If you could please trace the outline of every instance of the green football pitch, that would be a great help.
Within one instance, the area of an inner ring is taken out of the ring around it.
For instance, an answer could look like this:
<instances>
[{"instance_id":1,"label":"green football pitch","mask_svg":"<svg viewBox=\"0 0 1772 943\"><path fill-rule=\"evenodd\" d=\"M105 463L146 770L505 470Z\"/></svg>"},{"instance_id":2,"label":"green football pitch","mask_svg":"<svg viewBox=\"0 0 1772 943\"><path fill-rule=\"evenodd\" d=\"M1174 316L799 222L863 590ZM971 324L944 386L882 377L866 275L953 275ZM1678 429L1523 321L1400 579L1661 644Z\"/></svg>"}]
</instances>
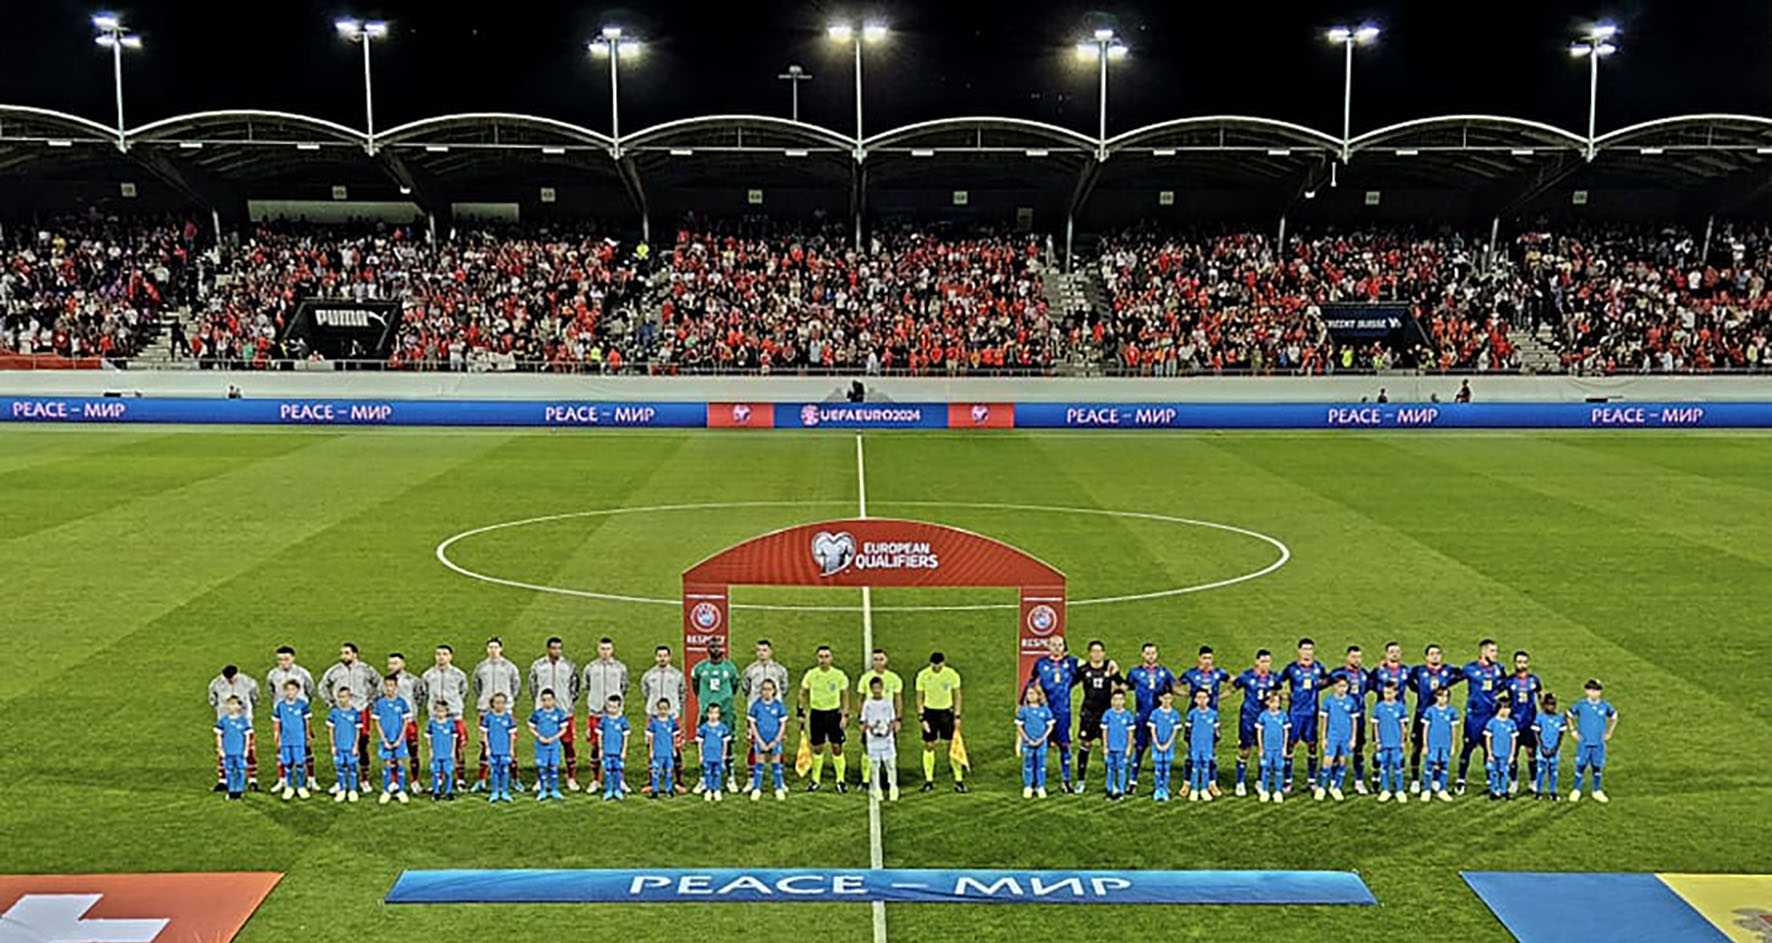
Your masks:
<instances>
[{"instance_id":1,"label":"green football pitch","mask_svg":"<svg viewBox=\"0 0 1772 943\"><path fill-rule=\"evenodd\" d=\"M1263 646L1285 661L1299 635L1313 635L1332 664L1346 645L1401 641L1412 661L1432 641L1462 664L1484 635L1532 652L1536 668L1566 703L1595 675L1622 716L1606 778L1612 804L1460 801L1397 807L1350 795L1347 802L1105 803L1099 793L1024 802L1011 746L1014 611L893 611L900 607L1013 602L1012 591L875 591L874 635L907 679L937 647L965 677L972 793L907 794L881 813L886 867L1353 869L1369 883L1377 908L888 904L886 930L892 940L1077 940L1113 935L1300 941L1343 935L1495 941L1508 935L1459 879L1458 870L1766 871L1763 817L1772 793L1758 745L1772 728L1772 702L1761 691L1772 621L1772 437L1702 433L868 434L864 441L868 512L949 523L1012 542L1066 571L1073 601L1151 593L1227 580L1274 563L1275 546L1237 532L1158 519L1171 517L1236 525L1282 541L1292 558L1272 573L1216 589L1071 608L1071 639L1099 638L1126 665L1148 638L1178 670L1206 643L1236 672ZM423 669L434 643L452 643L469 669L491 634L525 667L552 634L581 662L607 633L638 676L654 644L681 636L678 607L541 592L467 578L437 561L439 542L484 524L624 508L491 531L457 542L449 553L461 567L509 580L584 591L675 599L682 569L732 542L789 524L856 514L859 494L854 434L111 428L0 430L0 611L9 657L0 679L0 872L271 870L287 875L244 929L241 940L809 938L871 940L868 905L384 905L381 898L403 868L869 865L868 803L854 795L794 793L787 802L433 803L225 802L215 794L207 683L229 661L261 680L277 644L291 643L317 676L349 640L375 665L398 648ZM737 589L736 602L854 606L855 611L735 610L733 631L741 667L755 638L769 636L797 676L824 642L852 675L863 665L857 591ZM907 729L899 749L905 779L919 780L917 741Z\"/></svg>"}]
</instances>

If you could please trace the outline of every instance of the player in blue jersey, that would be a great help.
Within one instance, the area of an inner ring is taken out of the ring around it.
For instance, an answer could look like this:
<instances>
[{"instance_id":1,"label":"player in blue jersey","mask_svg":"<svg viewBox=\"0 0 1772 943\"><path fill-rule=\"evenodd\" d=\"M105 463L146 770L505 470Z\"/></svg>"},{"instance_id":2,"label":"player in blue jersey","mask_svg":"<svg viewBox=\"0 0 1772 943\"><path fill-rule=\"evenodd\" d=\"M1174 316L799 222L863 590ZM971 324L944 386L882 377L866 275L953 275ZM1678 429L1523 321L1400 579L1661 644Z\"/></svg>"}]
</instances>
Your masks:
<instances>
[{"instance_id":1,"label":"player in blue jersey","mask_svg":"<svg viewBox=\"0 0 1772 943\"><path fill-rule=\"evenodd\" d=\"M1237 676L1231 684L1244 693L1239 718L1235 794L1240 797L1246 795L1248 765L1252 749L1257 745L1257 725L1269 694L1278 690L1281 682L1279 675L1271 670L1272 656L1269 650L1261 649L1256 653L1254 665ZM1265 792L1265 785L1258 781L1258 792Z\"/></svg>"},{"instance_id":2,"label":"player in blue jersey","mask_svg":"<svg viewBox=\"0 0 1772 943\"><path fill-rule=\"evenodd\" d=\"M1290 718L1281 706L1281 693L1275 688L1267 693L1264 710L1259 714L1255 728L1255 744L1258 749L1259 775L1257 786L1259 801L1283 802L1284 785L1283 774L1287 745L1290 741Z\"/></svg>"},{"instance_id":3,"label":"player in blue jersey","mask_svg":"<svg viewBox=\"0 0 1772 943\"><path fill-rule=\"evenodd\" d=\"M1404 782L1404 748L1409 723L1408 708L1399 696L1400 686L1396 681L1383 681L1379 701L1372 706L1370 713L1373 740L1376 745L1375 762L1380 775L1378 801L1387 802L1394 796L1400 804L1407 802L1407 792Z\"/></svg>"},{"instance_id":4,"label":"player in blue jersey","mask_svg":"<svg viewBox=\"0 0 1772 943\"><path fill-rule=\"evenodd\" d=\"M1606 759L1606 744L1610 740L1617 725L1617 712L1610 703L1602 699L1602 684L1597 680L1589 679L1584 686L1585 698L1574 705L1568 713L1571 736L1577 745L1573 788L1569 797L1571 801L1579 801L1584 769L1592 769L1592 797L1601 804L1609 801L1601 785L1601 775Z\"/></svg>"},{"instance_id":5,"label":"player in blue jersey","mask_svg":"<svg viewBox=\"0 0 1772 943\"><path fill-rule=\"evenodd\" d=\"M1334 677L1330 694L1321 698L1318 721L1322 736L1324 767L1321 778L1313 783L1315 799L1321 801L1326 792L1337 801L1345 799L1342 790L1348 765L1358 739L1357 730L1363 718L1350 691L1349 677L1345 676Z\"/></svg>"},{"instance_id":6,"label":"player in blue jersey","mask_svg":"<svg viewBox=\"0 0 1772 943\"><path fill-rule=\"evenodd\" d=\"M704 720L697 729L704 800L709 801L722 801L725 758L728 754L727 745L731 738L731 728L724 722L719 704L710 704L707 709Z\"/></svg>"},{"instance_id":7,"label":"player in blue jersey","mask_svg":"<svg viewBox=\"0 0 1772 943\"><path fill-rule=\"evenodd\" d=\"M1046 782L1047 749L1055 724L1052 712L1046 705L1042 688L1035 683L1026 687L1022 706L1017 709L1014 722L1017 733L1017 742L1022 761L1023 798L1047 798Z\"/></svg>"},{"instance_id":8,"label":"player in blue jersey","mask_svg":"<svg viewBox=\"0 0 1772 943\"><path fill-rule=\"evenodd\" d=\"M627 790L625 779L625 760L631 726L623 713L623 701L619 695L611 694L606 699L601 713L598 718L598 742L602 768L604 801L617 801L623 799ZM785 707L779 715L785 720Z\"/></svg>"},{"instance_id":9,"label":"player in blue jersey","mask_svg":"<svg viewBox=\"0 0 1772 943\"><path fill-rule=\"evenodd\" d=\"M290 680L283 685L282 697L274 706L272 714L275 738L278 748L278 763L286 772L285 785L280 796L286 801L298 796L303 799L309 798L310 794L306 778L311 712L300 681Z\"/></svg>"},{"instance_id":10,"label":"player in blue jersey","mask_svg":"<svg viewBox=\"0 0 1772 943\"><path fill-rule=\"evenodd\" d=\"M383 790L378 800L383 805L395 797L403 804L409 801L409 785L405 761L410 758L405 735L411 708L407 700L400 695L398 675L388 674L383 678L383 695L375 701L373 712L383 765Z\"/></svg>"},{"instance_id":11,"label":"player in blue jersey","mask_svg":"<svg viewBox=\"0 0 1772 943\"><path fill-rule=\"evenodd\" d=\"M1029 680L1040 687L1053 718L1053 729L1050 743L1058 749L1061 775L1061 792L1070 793L1074 791L1072 785L1071 737L1072 719L1072 689L1078 684L1081 662L1076 657L1067 653L1065 639L1060 636L1052 636L1048 641L1048 655L1037 661Z\"/></svg>"},{"instance_id":12,"label":"player in blue jersey","mask_svg":"<svg viewBox=\"0 0 1772 943\"><path fill-rule=\"evenodd\" d=\"M1298 642L1298 658L1281 671L1282 680L1287 683L1290 723L1283 791L1290 792L1293 787L1293 752L1300 740L1306 744L1308 761L1307 781L1315 785L1319 775L1318 697L1328 678L1328 670L1314 658L1314 641L1307 637Z\"/></svg>"},{"instance_id":13,"label":"player in blue jersey","mask_svg":"<svg viewBox=\"0 0 1772 943\"><path fill-rule=\"evenodd\" d=\"M1209 801L1214 798L1215 792L1211 777L1219 724L1219 712L1212 705L1210 692L1203 687L1194 691L1194 706L1188 713L1186 719L1189 750L1189 774L1191 778L1188 796L1190 801Z\"/></svg>"},{"instance_id":14,"label":"player in blue jersey","mask_svg":"<svg viewBox=\"0 0 1772 943\"><path fill-rule=\"evenodd\" d=\"M748 735L755 758L751 768L750 796L753 801L761 800L765 765L772 772L775 797L783 802L787 795L783 772L782 747L786 729L786 708L779 699L774 679L765 679L759 687L760 697L748 705Z\"/></svg>"},{"instance_id":15,"label":"player in blue jersey","mask_svg":"<svg viewBox=\"0 0 1772 943\"><path fill-rule=\"evenodd\" d=\"M1173 706L1174 690L1166 690L1159 696L1159 706L1151 712L1148 722L1153 758L1153 797L1156 801L1165 802L1171 798L1170 785L1174 747L1181 734L1185 719Z\"/></svg>"},{"instance_id":16,"label":"player in blue jersey","mask_svg":"<svg viewBox=\"0 0 1772 943\"><path fill-rule=\"evenodd\" d=\"M675 743L679 730L677 721L672 712L672 702L667 698L659 698L655 706L655 714L649 717L645 733L650 755L651 798L655 800L674 793Z\"/></svg>"},{"instance_id":17,"label":"player in blue jersey","mask_svg":"<svg viewBox=\"0 0 1772 943\"><path fill-rule=\"evenodd\" d=\"M1131 765L1128 792L1136 793L1144 756L1150 745L1149 720L1151 714L1158 706L1161 694L1172 690L1176 681L1175 675L1166 667L1158 664L1158 646L1153 642L1145 642L1141 649L1141 663L1126 673L1126 680L1134 695L1134 710L1137 720L1134 736L1134 753Z\"/></svg>"},{"instance_id":18,"label":"player in blue jersey","mask_svg":"<svg viewBox=\"0 0 1772 943\"><path fill-rule=\"evenodd\" d=\"M1437 690L1454 685L1461 677L1458 671L1443 661L1443 651L1438 644L1430 644L1424 648L1424 663L1410 669L1408 689L1413 692L1415 699L1414 718L1410 740L1410 778L1412 792L1421 793L1425 781L1421 777L1421 756L1426 745L1425 728L1425 712L1435 704Z\"/></svg>"},{"instance_id":19,"label":"player in blue jersey","mask_svg":"<svg viewBox=\"0 0 1772 943\"><path fill-rule=\"evenodd\" d=\"M224 771L224 783L228 800L241 800L247 787L247 755L254 745L254 734L251 718L245 714L243 701L238 696L230 695L225 702L226 713L215 721L214 728L217 754Z\"/></svg>"},{"instance_id":20,"label":"player in blue jersey","mask_svg":"<svg viewBox=\"0 0 1772 943\"><path fill-rule=\"evenodd\" d=\"M1537 765L1538 753L1535 726L1535 709L1543 688L1542 680L1530 670L1530 655L1521 649L1513 654L1514 673L1505 681L1505 690L1514 707L1513 716L1517 730L1515 753L1509 757L1511 786L1517 791L1519 783L1519 756L1524 753L1527 763L1527 788L1535 794L1538 788Z\"/></svg>"},{"instance_id":21,"label":"player in blue jersey","mask_svg":"<svg viewBox=\"0 0 1772 943\"><path fill-rule=\"evenodd\" d=\"M1129 753L1134 736L1133 731L1137 722L1136 715L1125 707L1126 696L1124 690L1114 690L1111 695L1110 708L1102 714L1101 723L1105 748L1105 761L1107 773L1106 791L1109 799L1120 800L1124 798L1128 784Z\"/></svg>"},{"instance_id":22,"label":"player in blue jersey","mask_svg":"<svg viewBox=\"0 0 1772 943\"><path fill-rule=\"evenodd\" d=\"M1491 758L1486 751L1487 739L1484 734L1488 721L1495 716L1497 703L1503 692L1506 671L1498 662L1498 646L1494 639L1485 638L1479 642L1478 658L1462 667L1461 678L1466 686L1466 700L1463 734L1456 789L1461 796L1464 792L1471 755L1479 748L1485 748L1485 767Z\"/></svg>"},{"instance_id":23,"label":"player in blue jersey","mask_svg":"<svg viewBox=\"0 0 1772 943\"><path fill-rule=\"evenodd\" d=\"M361 789L358 747L364 724L363 712L352 704L353 695L349 686L340 686L335 693L337 706L329 711L327 721L337 783L333 793L335 802L358 801Z\"/></svg>"},{"instance_id":24,"label":"player in blue jersey","mask_svg":"<svg viewBox=\"0 0 1772 943\"><path fill-rule=\"evenodd\" d=\"M537 771L537 802L564 798L559 788L562 759L562 737L571 726L572 718L566 711L558 707L553 689L543 689L539 696L540 706L528 717L528 726L534 742L534 759Z\"/></svg>"},{"instance_id":25,"label":"player in blue jersey","mask_svg":"<svg viewBox=\"0 0 1772 943\"><path fill-rule=\"evenodd\" d=\"M1559 752L1568 718L1558 711L1558 701L1554 694L1547 692L1542 696L1540 709L1531 726L1536 743L1534 770L1536 781L1534 787L1535 799L1554 801L1562 798L1559 789Z\"/></svg>"},{"instance_id":26,"label":"player in blue jersey","mask_svg":"<svg viewBox=\"0 0 1772 943\"><path fill-rule=\"evenodd\" d=\"M1364 755L1366 748L1365 717L1366 702L1371 691L1372 677L1363 664L1363 652L1359 645L1349 645L1346 651L1344 665L1333 669L1330 674L1331 680L1346 679L1348 686L1348 694L1353 700L1353 715L1354 737L1351 760L1353 780L1356 793L1363 795L1368 793L1365 777L1365 764Z\"/></svg>"},{"instance_id":27,"label":"player in blue jersey","mask_svg":"<svg viewBox=\"0 0 1772 943\"><path fill-rule=\"evenodd\" d=\"M508 698L502 691L493 695L490 704L491 709L480 716L480 735L488 756L489 802L514 802L510 792L517 736L517 720L510 710Z\"/></svg>"},{"instance_id":28,"label":"player in blue jersey","mask_svg":"<svg viewBox=\"0 0 1772 943\"><path fill-rule=\"evenodd\" d=\"M1216 714L1219 709L1220 686L1233 679L1229 672L1215 666L1215 655L1211 646L1201 646L1198 651L1196 666L1183 672L1181 680L1187 684L1190 703L1194 701L1198 692L1204 691L1208 693L1208 705ZM1195 781L1204 781L1213 797L1220 795L1217 779L1216 753L1215 749L1205 777L1196 778L1192 770L1193 752L1190 740L1190 752L1183 775L1188 779L1190 790Z\"/></svg>"},{"instance_id":29,"label":"player in blue jersey","mask_svg":"<svg viewBox=\"0 0 1772 943\"><path fill-rule=\"evenodd\" d=\"M1512 707L1510 698L1504 697L1498 701L1495 716L1484 726L1485 748L1488 758L1486 766L1489 798L1493 800L1507 800L1512 798L1513 790L1512 775L1517 768L1512 764L1517 734L1517 728L1512 718Z\"/></svg>"},{"instance_id":30,"label":"player in blue jersey","mask_svg":"<svg viewBox=\"0 0 1772 943\"><path fill-rule=\"evenodd\" d=\"M1444 801L1450 802L1452 798L1447 789L1447 778L1453 742L1453 735L1459 719L1459 711L1450 705L1450 688L1441 687L1434 690L1434 701L1422 715L1423 736L1426 742L1426 766L1423 776L1429 778L1422 790L1430 800L1435 794Z\"/></svg>"},{"instance_id":31,"label":"player in blue jersey","mask_svg":"<svg viewBox=\"0 0 1772 943\"><path fill-rule=\"evenodd\" d=\"M456 795L454 791L456 766L455 762L458 732L455 720L450 717L448 704L440 699L432 703L432 715L425 728L431 753L430 771L431 775L431 789L430 794L432 801L453 801Z\"/></svg>"}]
</instances>

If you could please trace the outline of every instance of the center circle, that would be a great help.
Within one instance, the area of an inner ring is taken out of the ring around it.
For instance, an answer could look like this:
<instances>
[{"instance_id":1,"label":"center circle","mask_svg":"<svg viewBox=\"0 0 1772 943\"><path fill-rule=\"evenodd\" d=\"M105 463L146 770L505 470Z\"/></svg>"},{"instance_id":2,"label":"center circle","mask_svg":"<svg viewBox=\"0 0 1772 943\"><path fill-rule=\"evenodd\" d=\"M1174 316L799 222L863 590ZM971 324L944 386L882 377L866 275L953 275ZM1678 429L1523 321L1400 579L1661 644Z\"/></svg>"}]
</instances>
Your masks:
<instances>
[{"instance_id":1,"label":"center circle","mask_svg":"<svg viewBox=\"0 0 1772 943\"><path fill-rule=\"evenodd\" d=\"M677 504L585 510L496 523L456 533L437 544L434 555L442 565L463 576L493 584L548 593L608 601L656 605L681 606L681 599L595 591L513 580L469 569L450 559L449 549L460 541L491 532L563 520L637 514L764 508L804 508L824 506L852 506L852 501L768 501ZM1215 581L1130 594L1072 599L1066 602L1069 607L1132 602L1187 594L1235 585L1268 575L1291 560L1291 550L1279 539L1257 531L1229 524L1143 511L987 502L891 501L890 506L1087 515L1160 522L1233 533L1264 542L1276 551L1275 559L1258 569ZM871 606L873 612L973 611L1017 609L1017 602L952 605ZM730 609L778 611L861 612L860 605L833 605L730 603Z\"/></svg>"}]
</instances>

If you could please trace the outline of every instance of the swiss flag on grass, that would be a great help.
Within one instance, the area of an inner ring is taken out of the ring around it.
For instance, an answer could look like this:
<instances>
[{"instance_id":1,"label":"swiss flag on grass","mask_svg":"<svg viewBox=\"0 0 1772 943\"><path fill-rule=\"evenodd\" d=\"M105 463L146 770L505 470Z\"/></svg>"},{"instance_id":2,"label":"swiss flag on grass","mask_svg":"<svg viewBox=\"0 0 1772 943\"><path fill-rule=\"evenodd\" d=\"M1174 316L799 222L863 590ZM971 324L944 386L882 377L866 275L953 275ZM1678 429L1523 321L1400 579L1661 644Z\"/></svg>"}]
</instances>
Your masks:
<instances>
[{"instance_id":1,"label":"swiss flag on grass","mask_svg":"<svg viewBox=\"0 0 1772 943\"><path fill-rule=\"evenodd\" d=\"M0 943L47 943L51 941L86 941L90 943L224 943L231 940L283 875L275 872L230 872L220 873L97 874L89 875L0 875Z\"/></svg>"}]
</instances>

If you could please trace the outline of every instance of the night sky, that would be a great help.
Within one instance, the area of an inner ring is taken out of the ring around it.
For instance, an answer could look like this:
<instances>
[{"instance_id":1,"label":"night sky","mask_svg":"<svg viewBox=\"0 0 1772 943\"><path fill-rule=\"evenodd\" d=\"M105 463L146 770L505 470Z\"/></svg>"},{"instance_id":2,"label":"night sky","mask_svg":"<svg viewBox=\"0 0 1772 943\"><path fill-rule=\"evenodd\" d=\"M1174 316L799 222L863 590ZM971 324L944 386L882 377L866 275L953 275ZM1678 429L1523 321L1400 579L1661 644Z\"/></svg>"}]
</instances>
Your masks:
<instances>
[{"instance_id":1,"label":"night sky","mask_svg":"<svg viewBox=\"0 0 1772 943\"><path fill-rule=\"evenodd\" d=\"M1577 28L1602 16L1618 22L1621 52L1602 64L1599 130L1666 115L1714 111L1772 115L1772 1L1630 0L1599 7L1556 0L1389 0L1338 4L1244 0L1132 3L1099 11L1076 3L1009 3L1002 0L889 0L861 7L767 0L614 6L534 0L501 3L277 0L132 0L115 8L146 46L125 56L129 124L205 109L256 108L294 111L361 127L360 50L338 39L331 24L341 14L389 20L393 35L375 47L377 127L457 111L524 111L608 130L607 65L586 55L583 43L608 21L648 40L646 55L623 68L623 131L671 119L713 113L788 114L789 91L775 76L796 61L816 77L802 86L802 117L849 134L853 127L851 66L845 50L826 40L823 26L833 18L879 19L894 29L888 42L867 48L867 131L938 117L996 114L1044 120L1093 134L1096 102L1094 68L1076 64L1073 44L1097 25L1114 25L1132 48L1110 78L1110 134L1168 118L1223 113L1271 116L1339 133L1342 59L1322 36L1331 24L1377 22L1385 34L1356 54L1354 132L1409 118L1461 112L1500 113L1584 130L1587 65L1570 60L1566 46ZM65 110L107 123L113 121L108 53L92 44L91 4L69 0L23 0L9 5L0 42L0 102Z\"/></svg>"}]
</instances>

